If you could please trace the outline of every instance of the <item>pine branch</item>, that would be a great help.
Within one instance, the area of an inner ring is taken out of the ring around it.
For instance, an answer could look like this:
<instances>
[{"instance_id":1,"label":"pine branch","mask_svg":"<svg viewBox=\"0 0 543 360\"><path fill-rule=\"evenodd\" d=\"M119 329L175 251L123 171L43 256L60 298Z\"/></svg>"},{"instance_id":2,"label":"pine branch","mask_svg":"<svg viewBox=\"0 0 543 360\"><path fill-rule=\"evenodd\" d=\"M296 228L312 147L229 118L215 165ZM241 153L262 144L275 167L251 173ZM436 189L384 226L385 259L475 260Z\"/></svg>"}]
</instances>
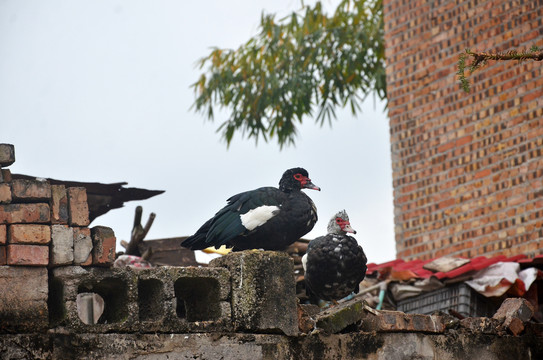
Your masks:
<instances>
[{"instance_id":1,"label":"pine branch","mask_svg":"<svg viewBox=\"0 0 543 360\"><path fill-rule=\"evenodd\" d=\"M519 62L527 60L539 61L543 61L543 49L533 45L529 51L523 51L519 52L515 50L504 52L491 53L487 52L474 52L467 48L464 53L460 54L458 64L458 69L457 74L463 90L469 93L470 89L470 85L465 73L467 67L470 74L484 66L489 60L496 61L519 61ZM470 57L473 59L470 64L466 66L466 59Z\"/></svg>"}]
</instances>

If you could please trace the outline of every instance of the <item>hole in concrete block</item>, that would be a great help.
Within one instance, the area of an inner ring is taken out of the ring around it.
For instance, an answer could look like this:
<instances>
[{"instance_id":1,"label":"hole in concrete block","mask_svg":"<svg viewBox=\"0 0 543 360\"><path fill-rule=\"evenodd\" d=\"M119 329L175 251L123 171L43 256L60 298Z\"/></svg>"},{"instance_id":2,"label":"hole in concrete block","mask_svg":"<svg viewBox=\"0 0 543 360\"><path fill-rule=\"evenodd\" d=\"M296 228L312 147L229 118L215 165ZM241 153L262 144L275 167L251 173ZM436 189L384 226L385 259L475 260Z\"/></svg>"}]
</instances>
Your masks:
<instances>
[{"instance_id":1,"label":"hole in concrete block","mask_svg":"<svg viewBox=\"0 0 543 360\"><path fill-rule=\"evenodd\" d=\"M49 320L51 325L55 326L65 318L66 312L66 308L64 302L64 287L62 281L49 275L49 291L48 298Z\"/></svg>"},{"instance_id":2,"label":"hole in concrete block","mask_svg":"<svg viewBox=\"0 0 543 360\"><path fill-rule=\"evenodd\" d=\"M187 278L180 278L175 282L174 287L175 295L177 300L176 309L177 316L181 318L186 318L189 322L214 320L220 317L221 313L219 302L219 284L217 280L212 278Z\"/></svg>"},{"instance_id":3,"label":"hole in concrete block","mask_svg":"<svg viewBox=\"0 0 543 360\"><path fill-rule=\"evenodd\" d=\"M104 302L103 298L99 295L95 293L80 293L77 295L76 302L78 315L82 322L86 324L97 324L99 319L103 313L104 309Z\"/></svg>"},{"instance_id":4,"label":"hole in concrete block","mask_svg":"<svg viewBox=\"0 0 543 360\"><path fill-rule=\"evenodd\" d=\"M140 321L151 320L157 320L161 318L163 314L163 305L164 300L163 283L157 279L140 280L138 282L138 294L139 316Z\"/></svg>"},{"instance_id":5,"label":"hole in concrete block","mask_svg":"<svg viewBox=\"0 0 543 360\"><path fill-rule=\"evenodd\" d=\"M127 286L121 279L115 278L106 278L96 283L89 283L81 284L78 290L78 294L85 293L94 293L99 295L104 301L104 310L97 322L98 324L115 323L124 321L128 316L128 295Z\"/></svg>"}]
</instances>

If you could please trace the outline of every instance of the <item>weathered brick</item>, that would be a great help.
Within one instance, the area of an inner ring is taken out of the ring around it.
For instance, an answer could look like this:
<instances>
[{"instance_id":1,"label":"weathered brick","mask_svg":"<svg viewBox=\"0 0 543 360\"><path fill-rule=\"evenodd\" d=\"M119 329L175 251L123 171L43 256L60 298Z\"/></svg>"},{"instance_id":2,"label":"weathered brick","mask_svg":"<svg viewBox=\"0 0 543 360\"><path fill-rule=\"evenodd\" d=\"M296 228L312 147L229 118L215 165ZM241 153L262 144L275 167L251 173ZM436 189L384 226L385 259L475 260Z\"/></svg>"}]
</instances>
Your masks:
<instances>
[{"instance_id":1,"label":"weathered brick","mask_svg":"<svg viewBox=\"0 0 543 360\"><path fill-rule=\"evenodd\" d=\"M534 308L532 304L527 300L522 298L506 298L503 302L498 310L494 315L493 318L503 322L507 328L515 319L517 319L524 323L531 319L534 314ZM514 324L515 327L518 327L518 324Z\"/></svg>"},{"instance_id":2,"label":"weathered brick","mask_svg":"<svg viewBox=\"0 0 543 360\"><path fill-rule=\"evenodd\" d=\"M14 244L18 243L23 244L49 244L51 240L51 229L49 225L27 224L15 224L9 226L9 237L8 241L10 244Z\"/></svg>"},{"instance_id":3,"label":"weathered brick","mask_svg":"<svg viewBox=\"0 0 543 360\"><path fill-rule=\"evenodd\" d=\"M73 228L74 238L74 264L77 265L87 266L92 264L92 252L93 244L91 234L91 230L88 228L79 228L75 227L77 228Z\"/></svg>"},{"instance_id":4,"label":"weathered brick","mask_svg":"<svg viewBox=\"0 0 543 360\"><path fill-rule=\"evenodd\" d=\"M54 266L63 265L68 265L73 263L74 257L74 233L72 228L66 225L51 225L51 250L50 265Z\"/></svg>"},{"instance_id":5,"label":"weathered brick","mask_svg":"<svg viewBox=\"0 0 543 360\"><path fill-rule=\"evenodd\" d=\"M10 203L12 199L11 192L11 188L9 184L5 183L0 183L0 204L5 203Z\"/></svg>"},{"instance_id":6,"label":"weathered brick","mask_svg":"<svg viewBox=\"0 0 543 360\"><path fill-rule=\"evenodd\" d=\"M48 223L50 220L50 209L48 204L42 203L36 203L34 204L0 204L0 224L30 223Z\"/></svg>"},{"instance_id":7,"label":"weathered brick","mask_svg":"<svg viewBox=\"0 0 543 360\"><path fill-rule=\"evenodd\" d=\"M104 266L111 266L115 260L116 242L116 238L114 233L112 229L108 227L102 226L96 226L91 229L91 233L93 244L93 249L92 253L93 259L93 265Z\"/></svg>"},{"instance_id":8,"label":"weathered brick","mask_svg":"<svg viewBox=\"0 0 543 360\"><path fill-rule=\"evenodd\" d=\"M14 146L10 144L0 144L0 166L5 167L9 166L15 162L15 153Z\"/></svg>"},{"instance_id":9,"label":"weathered brick","mask_svg":"<svg viewBox=\"0 0 543 360\"><path fill-rule=\"evenodd\" d=\"M43 331L47 329L49 321L48 300L48 273L47 268L43 267L9 266L0 266L0 296L0 316L2 330L21 333L27 332L32 333ZM24 357L31 356L27 353Z\"/></svg>"},{"instance_id":10,"label":"weathered brick","mask_svg":"<svg viewBox=\"0 0 543 360\"><path fill-rule=\"evenodd\" d=\"M379 315L368 314L361 323L360 328L364 331L390 332L403 331L433 333L442 333L445 329L445 325L441 318L442 317L431 315L408 314L398 311L379 311Z\"/></svg>"},{"instance_id":11,"label":"weathered brick","mask_svg":"<svg viewBox=\"0 0 543 360\"><path fill-rule=\"evenodd\" d=\"M68 224L69 217L68 208L68 199L66 189L64 185L51 185L51 224Z\"/></svg>"},{"instance_id":12,"label":"weathered brick","mask_svg":"<svg viewBox=\"0 0 543 360\"><path fill-rule=\"evenodd\" d=\"M27 202L35 202L46 201L48 202L51 196L51 185L46 181L35 180L19 179L13 179L11 183L12 193L12 201Z\"/></svg>"},{"instance_id":13,"label":"weathered brick","mask_svg":"<svg viewBox=\"0 0 543 360\"><path fill-rule=\"evenodd\" d=\"M89 210L88 206L86 188L82 187L72 187L67 189L68 198L69 220L69 224L72 226L88 226L90 222L89 219Z\"/></svg>"},{"instance_id":14,"label":"weathered brick","mask_svg":"<svg viewBox=\"0 0 543 360\"><path fill-rule=\"evenodd\" d=\"M7 226L5 225L0 225L0 245L5 245L7 242Z\"/></svg>"},{"instance_id":15,"label":"weathered brick","mask_svg":"<svg viewBox=\"0 0 543 360\"><path fill-rule=\"evenodd\" d=\"M7 247L7 265L28 266L46 266L49 262L49 246L37 245L15 244L8 244Z\"/></svg>"},{"instance_id":16,"label":"weathered brick","mask_svg":"<svg viewBox=\"0 0 543 360\"><path fill-rule=\"evenodd\" d=\"M9 183L12 181L12 177L10 169L0 169L1 174L2 182Z\"/></svg>"}]
</instances>

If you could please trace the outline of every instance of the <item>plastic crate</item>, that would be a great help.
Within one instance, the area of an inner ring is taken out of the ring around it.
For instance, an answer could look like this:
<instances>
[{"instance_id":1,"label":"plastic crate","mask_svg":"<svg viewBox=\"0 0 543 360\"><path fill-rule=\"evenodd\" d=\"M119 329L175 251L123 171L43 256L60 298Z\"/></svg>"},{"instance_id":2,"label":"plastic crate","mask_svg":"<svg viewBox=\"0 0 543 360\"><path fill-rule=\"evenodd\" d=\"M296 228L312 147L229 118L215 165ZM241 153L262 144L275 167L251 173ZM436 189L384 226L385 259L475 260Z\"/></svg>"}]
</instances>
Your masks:
<instances>
[{"instance_id":1,"label":"plastic crate","mask_svg":"<svg viewBox=\"0 0 543 360\"><path fill-rule=\"evenodd\" d=\"M491 317L498 308L490 300L479 294L470 287L464 283L457 284L403 300L398 302L397 306L397 310L410 313L430 315L436 311L442 311L446 313L451 309L466 317Z\"/></svg>"}]
</instances>

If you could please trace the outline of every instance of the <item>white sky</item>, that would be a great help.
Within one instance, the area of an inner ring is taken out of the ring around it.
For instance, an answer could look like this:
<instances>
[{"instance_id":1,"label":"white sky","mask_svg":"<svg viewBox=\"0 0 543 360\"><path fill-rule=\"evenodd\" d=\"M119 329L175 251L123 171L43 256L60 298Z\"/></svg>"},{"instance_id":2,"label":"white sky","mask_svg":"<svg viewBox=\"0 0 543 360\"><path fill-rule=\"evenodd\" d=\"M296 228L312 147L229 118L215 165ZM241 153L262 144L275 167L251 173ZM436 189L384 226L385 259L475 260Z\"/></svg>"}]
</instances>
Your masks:
<instances>
[{"instance_id":1,"label":"white sky","mask_svg":"<svg viewBox=\"0 0 543 360\"><path fill-rule=\"evenodd\" d=\"M10 168L13 173L67 180L109 183L127 181L129 186L167 192L145 201L128 202L125 206L96 219L90 226L103 225L113 228L118 239L129 240L136 205L143 205L143 224L151 211L158 214L147 239L154 239L189 235L223 206L231 195L262 186L276 186L284 170L297 166L306 167L313 182L322 188L321 192L305 190L318 207L319 222L306 237L311 238L324 234L328 220L337 210L346 209L370 263L395 259L392 187L388 120L381 104L368 100L357 119L347 110L338 111L338 120L332 126L318 127L310 117L299 130L296 147L280 151L275 142L257 144L238 135L228 150L215 131L227 114L221 112L213 124L189 109L195 97L190 85L198 79L197 60L209 53L211 47L236 48L256 33L262 11L285 15L299 8L300 2L292 0L107 1L43 0L0 0L0 142L15 144L16 162Z\"/></svg>"}]
</instances>

